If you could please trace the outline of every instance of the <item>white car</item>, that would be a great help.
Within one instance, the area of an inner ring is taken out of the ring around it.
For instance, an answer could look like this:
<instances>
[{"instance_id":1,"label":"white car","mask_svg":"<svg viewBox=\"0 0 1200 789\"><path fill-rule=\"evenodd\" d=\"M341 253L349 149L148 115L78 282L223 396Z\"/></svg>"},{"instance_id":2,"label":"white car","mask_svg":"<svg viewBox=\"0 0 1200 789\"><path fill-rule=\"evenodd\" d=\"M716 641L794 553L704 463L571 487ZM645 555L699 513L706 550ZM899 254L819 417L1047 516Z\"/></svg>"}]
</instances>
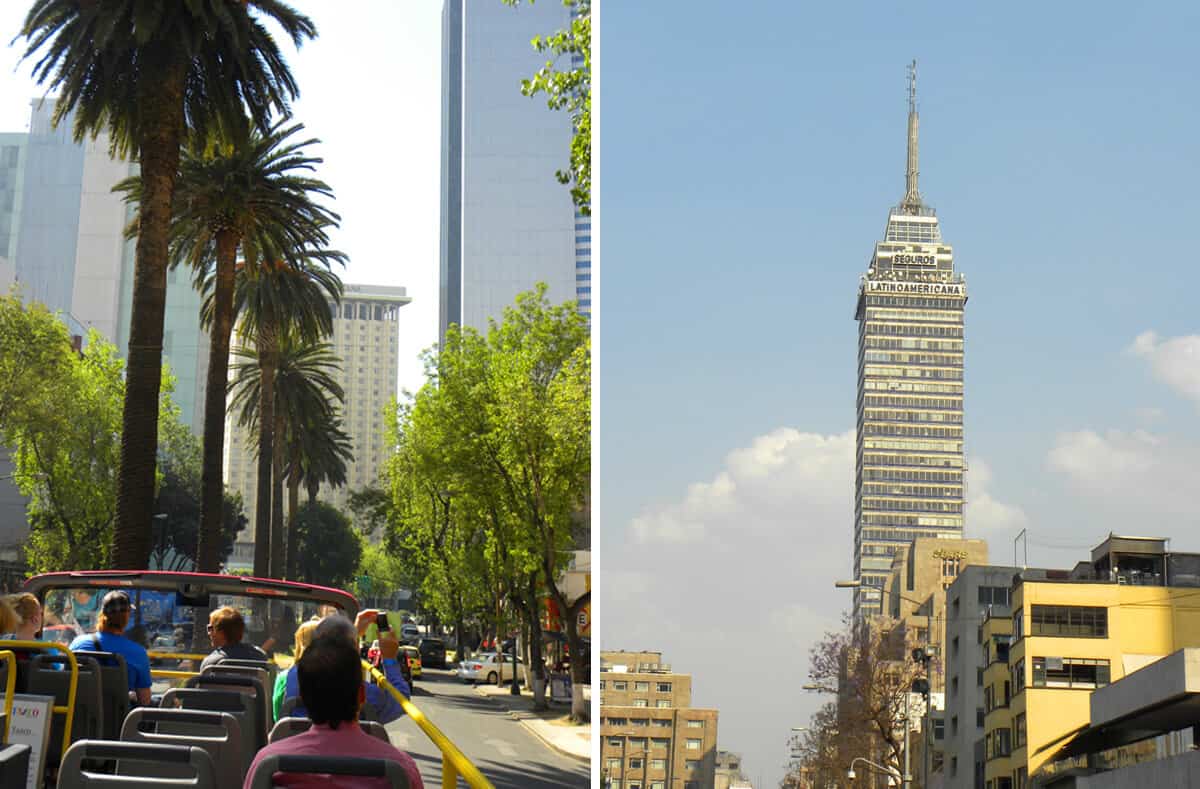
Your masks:
<instances>
[{"instance_id":1,"label":"white car","mask_svg":"<svg viewBox=\"0 0 1200 789\"><path fill-rule=\"evenodd\" d=\"M473 657L461 661L458 665L457 676L464 681L485 681L491 684L496 683L498 674L502 681L508 681L512 679L513 669L512 655L505 655L503 663L498 663L496 653L481 653ZM518 669L523 666L523 662L518 657L517 661Z\"/></svg>"}]
</instances>

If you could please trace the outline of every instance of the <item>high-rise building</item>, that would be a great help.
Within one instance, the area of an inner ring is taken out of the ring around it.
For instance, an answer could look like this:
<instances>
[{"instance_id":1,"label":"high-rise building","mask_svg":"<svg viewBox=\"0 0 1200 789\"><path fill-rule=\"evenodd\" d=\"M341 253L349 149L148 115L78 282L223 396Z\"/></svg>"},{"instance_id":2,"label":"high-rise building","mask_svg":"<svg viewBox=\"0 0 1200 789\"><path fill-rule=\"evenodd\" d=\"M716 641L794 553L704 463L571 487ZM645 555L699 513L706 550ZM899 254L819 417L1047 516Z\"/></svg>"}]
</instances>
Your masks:
<instances>
[{"instance_id":1,"label":"high-rise building","mask_svg":"<svg viewBox=\"0 0 1200 789\"><path fill-rule=\"evenodd\" d=\"M138 172L137 164L111 157L108 133L76 143L72 135L72 117L66 117L56 128L51 125L54 102L33 100L30 129L24 148L24 160L14 192L21 198L13 213L17 220L11 243L15 253L15 275L22 299L40 302L60 313L73 334L94 328L115 345L123 358L127 352L132 301L135 243L123 236L133 211L120 194L112 191L114 184ZM199 323L201 296L192 288L190 271L179 267L168 272L167 299L164 321L163 355L177 381L173 399L181 409L181 419L199 435L202 428L209 342Z\"/></svg>"},{"instance_id":2,"label":"high-rise building","mask_svg":"<svg viewBox=\"0 0 1200 789\"><path fill-rule=\"evenodd\" d=\"M673 672L658 652L605 651L601 653L600 707L601 721L601 777L613 789L714 789L717 763L717 709L691 708L691 675Z\"/></svg>"},{"instance_id":3,"label":"high-rise building","mask_svg":"<svg viewBox=\"0 0 1200 789\"><path fill-rule=\"evenodd\" d=\"M531 48L530 38L569 26L572 12L560 3L522 3L514 7L499 3L446 0L443 11L442 159L439 336L442 340L451 323L486 331L489 319L499 320L518 294L545 281L552 304L579 298L581 311L589 311L591 291L590 218L576 211L568 188L558 182L554 173L567 167L572 129L569 115L547 109L544 97L523 97L519 85L545 63L545 57Z\"/></svg>"},{"instance_id":4,"label":"high-rise building","mask_svg":"<svg viewBox=\"0 0 1200 789\"><path fill-rule=\"evenodd\" d=\"M855 594L855 614L869 615L881 613L882 591L896 550L918 537L960 538L964 527L963 382L963 313L967 296L965 279L954 271L952 247L942 240L936 212L925 204L918 190L918 121L914 62L910 68L906 192L900 203L890 210L883 240L877 242L866 273L860 280L855 317L859 324L854 572L861 585Z\"/></svg>"},{"instance_id":5,"label":"high-rise building","mask_svg":"<svg viewBox=\"0 0 1200 789\"><path fill-rule=\"evenodd\" d=\"M347 485L333 490L323 486L318 495L322 501L343 509L350 490L374 484L387 455L385 437L385 410L398 395L398 309L411 301L403 287L346 284L341 304L333 307L333 332L329 340L341 361L341 370L334 376L344 390L345 400L340 412L345 430L353 443L354 461L347 468ZM231 568L252 567L255 535L255 505L257 490L257 434L237 425L237 414L230 414L226 423L224 475L226 487L241 493L248 523L228 563Z\"/></svg>"}]
</instances>

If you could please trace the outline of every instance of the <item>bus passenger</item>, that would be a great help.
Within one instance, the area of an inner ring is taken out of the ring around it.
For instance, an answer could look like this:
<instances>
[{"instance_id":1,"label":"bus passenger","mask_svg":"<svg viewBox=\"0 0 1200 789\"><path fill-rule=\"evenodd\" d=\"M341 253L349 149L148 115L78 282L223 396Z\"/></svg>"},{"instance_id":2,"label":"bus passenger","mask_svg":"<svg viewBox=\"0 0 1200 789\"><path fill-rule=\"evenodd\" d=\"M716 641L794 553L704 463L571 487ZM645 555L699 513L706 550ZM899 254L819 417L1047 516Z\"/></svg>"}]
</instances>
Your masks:
<instances>
[{"instance_id":1,"label":"bus passenger","mask_svg":"<svg viewBox=\"0 0 1200 789\"><path fill-rule=\"evenodd\" d=\"M274 716L277 721L280 717L283 703L287 695L287 689L289 682L298 689L298 678L294 676L297 670L296 666L304 651L312 640L313 635L320 620L315 618L303 622L295 632L294 639L294 664L285 672L280 672L276 679L273 695L273 702Z\"/></svg>"},{"instance_id":2,"label":"bus passenger","mask_svg":"<svg viewBox=\"0 0 1200 789\"><path fill-rule=\"evenodd\" d=\"M109 652L123 656L127 667L129 687L138 704L144 706L149 705L151 700L151 678L149 660L146 649L125 636L124 632L129 622L131 607L129 596L123 591L111 591L105 595L100 606L96 633L77 636L68 647L73 651L94 651Z\"/></svg>"},{"instance_id":3,"label":"bus passenger","mask_svg":"<svg viewBox=\"0 0 1200 789\"><path fill-rule=\"evenodd\" d=\"M423 782L414 759L406 753L383 741L364 732L358 724L358 712L365 699L365 689L360 679L362 670L359 653L353 642L339 633L329 633L313 639L296 665L300 695L313 723L308 731L278 741L259 750L247 774L243 789L251 788L254 770L262 760L273 755L327 755L381 759L398 763L406 776L410 787L423 789ZM271 783L275 786L300 787L347 787L353 789L372 789L391 785L382 777L335 776L312 774L275 773Z\"/></svg>"},{"instance_id":4,"label":"bus passenger","mask_svg":"<svg viewBox=\"0 0 1200 789\"><path fill-rule=\"evenodd\" d=\"M263 651L254 645L242 642L245 632L245 622L240 610L231 606L225 606L210 613L207 629L214 650L201 662L201 670L226 658L267 661L267 656Z\"/></svg>"},{"instance_id":5,"label":"bus passenger","mask_svg":"<svg viewBox=\"0 0 1200 789\"><path fill-rule=\"evenodd\" d=\"M19 621L10 635L8 630L0 624L0 633L6 633L0 638L30 641L39 640L39 634L43 626L43 616L42 607L37 597L30 593L26 592L10 595L4 599L4 603L10 604ZM0 619L5 617L0 613Z\"/></svg>"},{"instance_id":6,"label":"bus passenger","mask_svg":"<svg viewBox=\"0 0 1200 789\"><path fill-rule=\"evenodd\" d=\"M0 635L0 639L9 640L14 640L20 638L25 641L25 638L16 635L21 623L21 618L11 603L11 596L0 598Z\"/></svg>"}]
</instances>

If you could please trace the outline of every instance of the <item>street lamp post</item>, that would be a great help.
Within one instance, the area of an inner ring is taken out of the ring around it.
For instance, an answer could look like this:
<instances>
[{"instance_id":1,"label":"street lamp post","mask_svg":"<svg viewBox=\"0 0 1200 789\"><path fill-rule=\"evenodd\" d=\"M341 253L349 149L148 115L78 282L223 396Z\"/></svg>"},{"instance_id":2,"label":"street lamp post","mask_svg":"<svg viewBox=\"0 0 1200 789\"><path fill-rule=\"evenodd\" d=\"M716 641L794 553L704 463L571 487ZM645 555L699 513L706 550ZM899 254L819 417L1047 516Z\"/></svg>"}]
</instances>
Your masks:
<instances>
[{"instance_id":1,"label":"street lamp post","mask_svg":"<svg viewBox=\"0 0 1200 789\"><path fill-rule=\"evenodd\" d=\"M847 777L851 780L856 780L856 773L854 769L854 765L861 762L878 771L893 778L901 778L894 769L880 765L864 757L857 757L851 761L850 767L847 772Z\"/></svg>"}]
</instances>

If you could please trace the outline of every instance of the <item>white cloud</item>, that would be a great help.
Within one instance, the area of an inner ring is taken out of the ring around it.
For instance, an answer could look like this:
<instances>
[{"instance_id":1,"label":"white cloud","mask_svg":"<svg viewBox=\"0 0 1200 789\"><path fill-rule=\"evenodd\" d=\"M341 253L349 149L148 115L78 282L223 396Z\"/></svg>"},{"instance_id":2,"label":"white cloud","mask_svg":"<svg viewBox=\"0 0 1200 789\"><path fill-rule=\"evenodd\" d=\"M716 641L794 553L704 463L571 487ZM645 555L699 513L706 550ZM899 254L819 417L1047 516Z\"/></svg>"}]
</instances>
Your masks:
<instances>
[{"instance_id":1,"label":"white cloud","mask_svg":"<svg viewBox=\"0 0 1200 789\"><path fill-rule=\"evenodd\" d=\"M1005 504L992 495L991 489L993 475L989 464L981 458L973 457L969 459L966 477L967 486L966 497L966 529L968 537L994 540L999 536L1014 533L1028 524L1028 519L1022 507Z\"/></svg>"},{"instance_id":2,"label":"white cloud","mask_svg":"<svg viewBox=\"0 0 1200 789\"><path fill-rule=\"evenodd\" d=\"M1183 517L1186 523L1196 523L1195 509L1192 497L1196 479L1200 477L1200 447L1182 442L1176 438L1141 430L1128 431L1110 430L1100 433L1085 430L1059 434L1047 457L1047 468L1064 475L1071 488L1077 493L1080 510L1112 528L1128 531L1132 527L1144 525L1176 532L1181 524L1177 519Z\"/></svg>"},{"instance_id":3,"label":"white cloud","mask_svg":"<svg viewBox=\"0 0 1200 789\"><path fill-rule=\"evenodd\" d=\"M630 522L623 541L619 529L602 529L604 578L601 587L602 649L658 649L677 671L693 673L693 705L721 709L721 746L742 751L749 763L766 765L780 756L780 745L761 736L763 731L784 731L805 723L821 699L790 691L781 693L776 681L743 681L763 666L781 663L800 675L807 670L809 648L828 630L839 628L842 612L850 607L851 594L832 585L852 572L855 432L823 435L781 427L727 453L723 466L680 492L676 500L644 509ZM970 496L973 503L968 526L1000 531L1024 520L1024 513L993 498L990 471L982 460L972 459Z\"/></svg>"},{"instance_id":4,"label":"white cloud","mask_svg":"<svg viewBox=\"0 0 1200 789\"><path fill-rule=\"evenodd\" d=\"M1154 331L1146 331L1139 335L1129 348L1130 353L1147 359L1154 376L1185 397L1200 402L1200 335L1191 335L1162 339Z\"/></svg>"}]
</instances>

